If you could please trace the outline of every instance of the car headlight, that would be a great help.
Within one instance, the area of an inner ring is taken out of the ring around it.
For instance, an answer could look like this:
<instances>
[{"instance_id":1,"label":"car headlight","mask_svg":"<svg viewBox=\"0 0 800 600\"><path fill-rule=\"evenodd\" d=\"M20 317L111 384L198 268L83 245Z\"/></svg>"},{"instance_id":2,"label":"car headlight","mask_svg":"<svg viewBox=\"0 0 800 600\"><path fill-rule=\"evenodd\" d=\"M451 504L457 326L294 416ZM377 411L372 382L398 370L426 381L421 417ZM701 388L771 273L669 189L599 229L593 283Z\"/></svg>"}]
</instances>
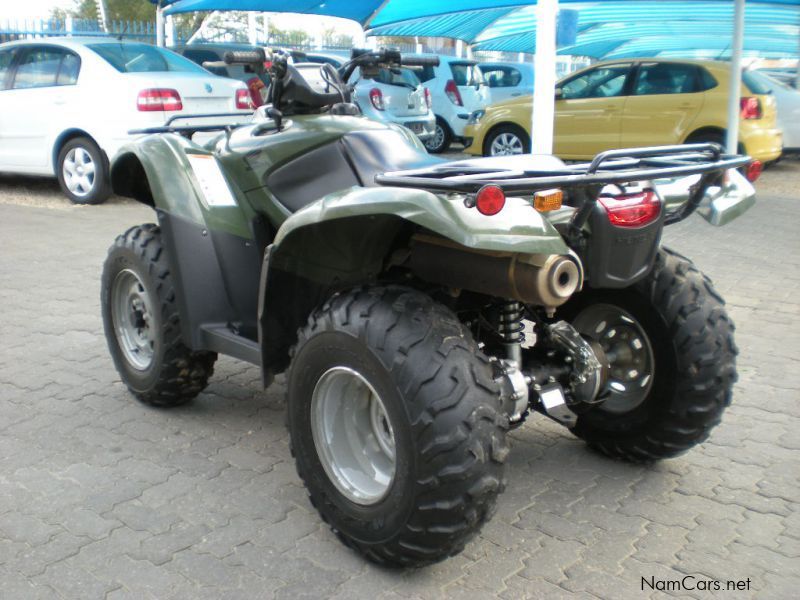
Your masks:
<instances>
[{"instance_id":1,"label":"car headlight","mask_svg":"<svg viewBox=\"0 0 800 600\"><path fill-rule=\"evenodd\" d=\"M468 124L476 124L482 119L485 114L485 110L477 110L472 112L468 120Z\"/></svg>"}]
</instances>

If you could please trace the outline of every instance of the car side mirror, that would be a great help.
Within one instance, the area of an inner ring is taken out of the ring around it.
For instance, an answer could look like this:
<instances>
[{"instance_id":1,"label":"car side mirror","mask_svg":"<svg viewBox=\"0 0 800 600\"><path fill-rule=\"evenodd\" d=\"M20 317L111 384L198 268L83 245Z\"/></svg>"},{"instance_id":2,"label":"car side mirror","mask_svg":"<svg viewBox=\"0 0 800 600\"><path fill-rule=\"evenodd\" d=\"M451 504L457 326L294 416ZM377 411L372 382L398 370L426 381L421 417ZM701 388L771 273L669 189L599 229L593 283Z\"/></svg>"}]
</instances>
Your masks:
<instances>
[{"instance_id":1,"label":"car side mirror","mask_svg":"<svg viewBox=\"0 0 800 600\"><path fill-rule=\"evenodd\" d=\"M554 93L555 99L556 100L564 99L563 98L563 89L561 88L556 88Z\"/></svg>"}]
</instances>

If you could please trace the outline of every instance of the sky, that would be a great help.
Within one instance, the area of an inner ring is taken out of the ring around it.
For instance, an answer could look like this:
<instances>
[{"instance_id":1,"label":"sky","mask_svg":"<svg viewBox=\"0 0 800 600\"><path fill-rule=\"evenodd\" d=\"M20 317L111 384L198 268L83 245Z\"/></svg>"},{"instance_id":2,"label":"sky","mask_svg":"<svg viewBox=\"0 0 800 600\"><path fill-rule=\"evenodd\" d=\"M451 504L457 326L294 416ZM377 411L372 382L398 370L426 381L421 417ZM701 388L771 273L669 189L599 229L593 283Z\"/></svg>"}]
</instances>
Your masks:
<instances>
[{"instance_id":1,"label":"sky","mask_svg":"<svg viewBox=\"0 0 800 600\"><path fill-rule=\"evenodd\" d=\"M276 26L286 29L301 28L316 36L327 27L333 27L340 33L351 35L356 39L360 37L361 27L354 22L341 19L304 15L299 22L297 15L270 14L270 18ZM15 19L43 17L48 16L53 8L71 8L74 4L74 0L0 0L0 23L6 18Z\"/></svg>"},{"instance_id":2,"label":"sky","mask_svg":"<svg viewBox=\"0 0 800 600\"><path fill-rule=\"evenodd\" d=\"M70 7L74 4L72 0L26 0L22 2L15 0L0 0L0 20L7 18L41 17L48 16L53 8L66 8Z\"/></svg>"}]
</instances>

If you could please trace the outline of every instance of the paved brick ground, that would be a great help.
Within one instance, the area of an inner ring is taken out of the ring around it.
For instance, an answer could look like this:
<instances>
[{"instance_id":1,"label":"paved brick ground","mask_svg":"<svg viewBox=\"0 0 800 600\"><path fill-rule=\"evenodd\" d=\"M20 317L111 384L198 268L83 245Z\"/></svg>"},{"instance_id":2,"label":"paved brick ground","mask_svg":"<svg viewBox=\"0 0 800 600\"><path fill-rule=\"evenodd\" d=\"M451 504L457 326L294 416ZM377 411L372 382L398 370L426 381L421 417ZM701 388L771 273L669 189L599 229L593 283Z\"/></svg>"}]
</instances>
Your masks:
<instances>
[{"instance_id":1,"label":"paved brick ground","mask_svg":"<svg viewBox=\"0 0 800 600\"><path fill-rule=\"evenodd\" d=\"M712 229L697 217L668 231L667 241L696 260L728 299L741 351L734 404L707 443L681 458L647 468L611 461L591 453L565 430L539 417L512 435L508 491L500 498L498 514L462 555L426 570L399 573L373 567L339 544L308 503L288 452L281 380L264 392L256 368L222 358L208 391L190 405L170 412L140 407L120 384L107 353L99 315L99 273L107 245L126 226L153 219L145 208L118 200L100 207L74 208L60 202L50 183L41 187L50 209L0 204L0 579L1 598L318 598L441 598L522 597L643 598L663 595L641 590L641 578L751 579L750 592L692 593L695 598L728 597L796 598L800 589L800 433L800 402L800 245L797 197L763 196L756 210L724 229Z\"/></svg>"}]
</instances>

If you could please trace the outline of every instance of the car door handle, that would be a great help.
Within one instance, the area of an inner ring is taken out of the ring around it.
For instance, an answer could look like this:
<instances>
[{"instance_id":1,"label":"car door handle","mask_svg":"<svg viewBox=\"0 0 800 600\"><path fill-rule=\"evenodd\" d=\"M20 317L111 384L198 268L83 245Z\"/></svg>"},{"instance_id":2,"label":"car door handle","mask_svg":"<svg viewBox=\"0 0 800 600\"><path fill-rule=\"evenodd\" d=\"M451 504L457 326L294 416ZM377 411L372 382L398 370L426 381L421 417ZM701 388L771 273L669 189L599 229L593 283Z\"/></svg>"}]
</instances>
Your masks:
<instances>
[{"instance_id":1,"label":"car door handle","mask_svg":"<svg viewBox=\"0 0 800 600\"><path fill-rule=\"evenodd\" d=\"M513 97L517 97L522 95L522 93L520 92L515 92L510 95Z\"/></svg>"}]
</instances>

